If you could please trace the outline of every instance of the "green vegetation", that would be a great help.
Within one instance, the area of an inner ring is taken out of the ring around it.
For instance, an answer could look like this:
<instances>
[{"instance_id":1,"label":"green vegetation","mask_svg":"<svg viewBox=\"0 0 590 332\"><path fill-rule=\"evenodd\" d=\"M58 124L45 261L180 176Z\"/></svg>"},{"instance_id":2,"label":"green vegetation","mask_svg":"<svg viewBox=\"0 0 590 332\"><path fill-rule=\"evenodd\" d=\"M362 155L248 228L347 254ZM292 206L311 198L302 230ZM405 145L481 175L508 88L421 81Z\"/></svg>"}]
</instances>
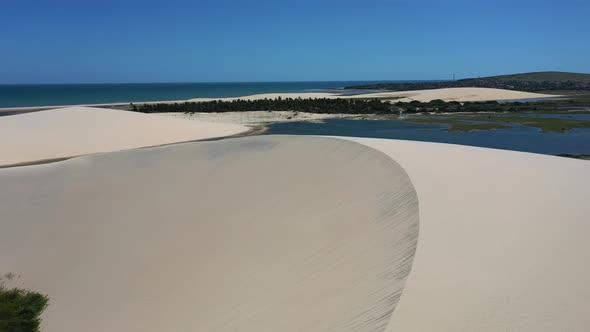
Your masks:
<instances>
[{"instance_id":1,"label":"green vegetation","mask_svg":"<svg viewBox=\"0 0 590 332\"><path fill-rule=\"evenodd\" d=\"M139 107L132 105L132 110L146 113L161 112L183 112L187 113L202 112L210 113L225 112L268 111L287 111L334 114L342 113L355 114L378 114L391 113L392 109L391 105L376 99L330 99L326 98L314 99L290 98L279 98L273 99L245 100L198 102L192 102L168 104L145 104Z\"/></svg>"},{"instance_id":2,"label":"green vegetation","mask_svg":"<svg viewBox=\"0 0 590 332\"><path fill-rule=\"evenodd\" d=\"M567 119L532 117L518 115L504 114L446 114L442 115L412 115L400 120L413 123L430 124L445 124L450 126L449 131L461 131L484 130L507 128L512 124L519 124L537 128L545 132L565 132L575 128L590 128L590 121L582 120Z\"/></svg>"},{"instance_id":3,"label":"green vegetation","mask_svg":"<svg viewBox=\"0 0 590 332\"><path fill-rule=\"evenodd\" d=\"M573 81L590 82L590 74L566 72L550 71L544 72L536 72L516 74L485 77L487 79L494 79L504 81L532 81L536 82L553 81Z\"/></svg>"},{"instance_id":4,"label":"green vegetation","mask_svg":"<svg viewBox=\"0 0 590 332\"><path fill-rule=\"evenodd\" d=\"M500 103L496 101L478 102L447 102L440 100L435 100L428 102L400 102L358 98L352 99L303 99L299 98L221 101L176 103L170 104L148 104L140 106L131 105L132 110L146 113L159 112L183 112L187 113L202 112L286 111L335 114L375 115L381 118L386 118L400 114L407 115L401 120L416 123L441 124L448 125L450 131L488 130L506 128L516 123L541 129L546 132L564 132L574 128L590 128L590 121L582 120L534 117L528 117L524 112L555 113L567 113L569 109L589 107L590 103L590 98L582 97L572 99L525 102L510 102ZM577 113L589 112L581 109Z\"/></svg>"},{"instance_id":5,"label":"green vegetation","mask_svg":"<svg viewBox=\"0 0 590 332\"><path fill-rule=\"evenodd\" d=\"M14 274L8 274L4 275L4 279L0 277L0 332L38 332L41 320L40 316L48 304L48 297L44 295L31 291L14 288L8 288L4 286L5 280L11 281L14 277Z\"/></svg>"},{"instance_id":6,"label":"green vegetation","mask_svg":"<svg viewBox=\"0 0 590 332\"><path fill-rule=\"evenodd\" d=\"M131 104L131 110L145 113L164 112L183 112L187 113L202 112L207 113L230 112L265 111L288 111L333 114L396 114L403 113L407 114L429 112L443 113L450 112L454 113L467 112L529 112L533 111L552 112L562 112L571 107L590 107L590 99L586 97L561 100L549 100L530 102L510 102L500 103L496 101L476 102L463 102L435 100L428 102L400 102L392 103L373 98L369 99L356 98L352 99L344 99L340 98L334 99L323 98L317 99L285 98L253 100L244 100L199 102L147 104L138 106Z\"/></svg>"},{"instance_id":7,"label":"green vegetation","mask_svg":"<svg viewBox=\"0 0 590 332\"><path fill-rule=\"evenodd\" d=\"M590 160L590 155L584 154L558 154L557 156L570 158L586 160Z\"/></svg>"},{"instance_id":8,"label":"green vegetation","mask_svg":"<svg viewBox=\"0 0 590 332\"><path fill-rule=\"evenodd\" d=\"M408 102L398 102L393 104L392 111L399 113L400 111L407 114L428 112L441 113L462 113L467 112L472 113L485 112L512 113L535 112L558 112L556 113L566 112L570 109L575 108L588 108L590 111L590 98L584 98L575 98L555 100L546 100L527 102L499 102L495 101L473 102L457 102L455 101L447 102L440 100L433 100L429 102L420 102L416 101Z\"/></svg>"},{"instance_id":9,"label":"green vegetation","mask_svg":"<svg viewBox=\"0 0 590 332\"><path fill-rule=\"evenodd\" d=\"M474 123L466 122L466 120L450 116L440 115L436 116L420 115L413 115L413 116L400 119L402 121L419 124L429 124L448 125L450 133L451 132L478 131L479 130L493 130L498 129L509 128L510 126L506 124L500 123Z\"/></svg>"},{"instance_id":10,"label":"green vegetation","mask_svg":"<svg viewBox=\"0 0 590 332\"><path fill-rule=\"evenodd\" d=\"M533 73L528 73L464 79L453 81L427 82L387 83L345 87L348 89L372 89L396 91L404 91L461 87L473 87L492 88L514 90L535 92L544 91L567 90L584 91L590 91L590 74L558 72L537 72Z\"/></svg>"}]
</instances>

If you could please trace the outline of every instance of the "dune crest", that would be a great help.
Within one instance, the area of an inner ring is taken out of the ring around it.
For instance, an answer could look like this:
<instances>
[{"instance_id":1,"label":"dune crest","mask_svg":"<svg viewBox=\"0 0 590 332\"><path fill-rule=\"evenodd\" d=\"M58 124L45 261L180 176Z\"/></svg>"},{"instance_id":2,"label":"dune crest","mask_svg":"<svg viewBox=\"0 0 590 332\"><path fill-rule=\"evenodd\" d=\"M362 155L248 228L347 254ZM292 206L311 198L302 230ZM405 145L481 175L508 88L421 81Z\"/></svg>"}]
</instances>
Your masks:
<instances>
[{"instance_id":1,"label":"dune crest","mask_svg":"<svg viewBox=\"0 0 590 332\"><path fill-rule=\"evenodd\" d=\"M247 131L248 127L239 125L190 121L155 115L100 108L82 107L68 107L58 109L0 117L0 166L16 164L102 152L106 152L216 137L228 136Z\"/></svg>"},{"instance_id":2,"label":"dune crest","mask_svg":"<svg viewBox=\"0 0 590 332\"><path fill-rule=\"evenodd\" d=\"M587 303L590 298L590 269L587 263L589 259L590 207L587 200L590 195L590 163L586 161L536 154L457 145L368 138L346 138L374 148L394 158L408 173L418 194L420 202L420 237L412 269L400 301L387 328L387 332L456 331L531 331L586 331L590 325L590 317Z\"/></svg>"},{"instance_id":3,"label":"dune crest","mask_svg":"<svg viewBox=\"0 0 590 332\"><path fill-rule=\"evenodd\" d=\"M469 101L473 102L478 101L501 100L540 98L558 97L557 95L553 95L511 90L490 88L464 87L458 88L446 88L426 90L400 91L389 91L352 95L341 95L336 93L324 92L279 93L275 93L259 94L239 97L219 98L196 98L188 100L191 102L201 102L217 100L224 100L228 101L240 99L245 100L274 99L279 97L284 98L388 98L400 98L394 101L399 101L408 102L414 100L422 102L426 102L437 99L448 101L460 101L465 102Z\"/></svg>"},{"instance_id":4,"label":"dune crest","mask_svg":"<svg viewBox=\"0 0 590 332\"><path fill-rule=\"evenodd\" d=\"M209 142L198 142L80 157L58 163L0 170L0 209L1 213L0 260L3 271L21 274L24 286L46 293L52 298L44 316L43 330L48 332L81 331L250 331L255 332L322 331L384 331L399 298L411 267L418 237L418 201L410 179L399 165L382 153L357 143L331 138L274 136L260 136Z\"/></svg>"}]
</instances>

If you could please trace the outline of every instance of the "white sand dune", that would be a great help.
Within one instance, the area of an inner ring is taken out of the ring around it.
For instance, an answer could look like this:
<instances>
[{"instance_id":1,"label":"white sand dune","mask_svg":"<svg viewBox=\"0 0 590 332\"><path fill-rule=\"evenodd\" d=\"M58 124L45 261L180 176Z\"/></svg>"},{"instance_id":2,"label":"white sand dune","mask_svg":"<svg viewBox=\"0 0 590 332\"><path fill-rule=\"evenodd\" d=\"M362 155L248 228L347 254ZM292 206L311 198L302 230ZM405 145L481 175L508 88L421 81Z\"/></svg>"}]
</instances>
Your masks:
<instances>
[{"instance_id":1,"label":"white sand dune","mask_svg":"<svg viewBox=\"0 0 590 332\"><path fill-rule=\"evenodd\" d=\"M0 170L0 228L0 273L12 272L21 276L21 286L42 291L52 297L43 319L43 332L85 331L247 331L255 332L298 331L383 331L396 304L411 266L418 232L418 204L410 180L398 165L382 153L353 142L329 138L264 136L208 142L199 142L81 157L57 163Z\"/></svg>"},{"instance_id":2,"label":"white sand dune","mask_svg":"<svg viewBox=\"0 0 590 332\"><path fill-rule=\"evenodd\" d=\"M501 89L465 87L463 88L450 88L426 90L407 91L397 92L387 92L368 94L364 95L365 98L369 97L380 98L402 97L399 101L406 102L415 100L422 102L426 102L437 99L448 101L472 102L479 101L502 100L527 99L540 98L559 97L556 95L552 95Z\"/></svg>"},{"instance_id":3,"label":"white sand dune","mask_svg":"<svg viewBox=\"0 0 590 332\"><path fill-rule=\"evenodd\" d=\"M407 171L417 191L420 203L420 234L414 264L401 299L387 331L586 331L590 329L590 310L588 304L590 297L590 243L587 238L590 233L590 162L526 153L442 144L376 139L355 138L350 139L377 149L391 156Z\"/></svg>"},{"instance_id":4,"label":"white sand dune","mask_svg":"<svg viewBox=\"0 0 590 332\"><path fill-rule=\"evenodd\" d=\"M199 102L217 100L224 100L228 101L240 99L246 100L275 99L279 97L284 98L385 98L401 98L395 101L403 101L405 102L415 100L425 102L437 99L448 101L474 101L505 100L539 98L557 97L557 95L552 95L509 90L502 89L484 88L466 87L464 88L449 88L425 90L390 92L384 92L355 95L342 95L334 93L283 93L261 94L239 97L211 99L213 98L200 98L192 99L189 101Z\"/></svg>"},{"instance_id":5,"label":"white sand dune","mask_svg":"<svg viewBox=\"0 0 590 332\"><path fill-rule=\"evenodd\" d=\"M60 109L0 117L0 166L101 152L105 152L207 138L233 135L249 129L240 125L187 121L170 117L116 110L82 107L69 107Z\"/></svg>"},{"instance_id":6,"label":"white sand dune","mask_svg":"<svg viewBox=\"0 0 590 332\"><path fill-rule=\"evenodd\" d=\"M187 100L193 102L202 102L218 100L232 101L233 100L252 100L271 99L275 99L279 97L284 98L332 98L338 96L338 94L333 93L303 92L298 93L270 93L250 95L243 96L237 97L213 98L195 98Z\"/></svg>"}]
</instances>

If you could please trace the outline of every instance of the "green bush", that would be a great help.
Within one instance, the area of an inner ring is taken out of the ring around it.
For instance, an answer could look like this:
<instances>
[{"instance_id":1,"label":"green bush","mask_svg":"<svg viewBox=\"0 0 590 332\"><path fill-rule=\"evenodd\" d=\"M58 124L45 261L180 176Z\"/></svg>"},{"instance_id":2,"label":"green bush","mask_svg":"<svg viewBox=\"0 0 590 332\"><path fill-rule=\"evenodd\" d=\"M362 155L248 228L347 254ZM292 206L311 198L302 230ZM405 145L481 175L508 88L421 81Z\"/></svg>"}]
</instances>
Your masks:
<instances>
[{"instance_id":1,"label":"green bush","mask_svg":"<svg viewBox=\"0 0 590 332\"><path fill-rule=\"evenodd\" d=\"M40 316L48 304L48 297L38 293L26 290L15 288L9 289L0 284L0 332L38 332L41 320Z\"/></svg>"}]
</instances>

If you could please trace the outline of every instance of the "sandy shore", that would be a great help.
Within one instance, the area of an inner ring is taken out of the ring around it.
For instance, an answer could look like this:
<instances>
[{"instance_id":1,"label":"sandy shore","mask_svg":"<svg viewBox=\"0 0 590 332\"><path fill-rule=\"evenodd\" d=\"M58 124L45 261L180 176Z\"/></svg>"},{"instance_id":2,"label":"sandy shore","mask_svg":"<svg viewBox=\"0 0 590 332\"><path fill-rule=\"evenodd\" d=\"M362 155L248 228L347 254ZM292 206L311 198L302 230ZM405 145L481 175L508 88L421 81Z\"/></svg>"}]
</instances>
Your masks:
<instances>
[{"instance_id":1,"label":"sandy shore","mask_svg":"<svg viewBox=\"0 0 590 332\"><path fill-rule=\"evenodd\" d=\"M226 123L246 125L263 125L271 123L284 122L295 122L302 121L315 122L335 118L354 118L360 116L352 114L322 114L302 112L282 111L252 111L250 112L234 112L212 113L192 113L188 114L182 113L157 113L162 116L168 116L188 120L202 121L216 123Z\"/></svg>"},{"instance_id":2,"label":"sandy shore","mask_svg":"<svg viewBox=\"0 0 590 332\"><path fill-rule=\"evenodd\" d=\"M234 135L250 129L241 125L188 121L162 116L116 110L81 107L66 108L9 116L0 118L0 166L101 152L106 152L208 138Z\"/></svg>"},{"instance_id":3,"label":"sandy shore","mask_svg":"<svg viewBox=\"0 0 590 332\"><path fill-rule=\"evenodd\" d=\"M452 101L471 102L495 100L508 100L525 99L544 98L559 97L556 95L542 94L510 90L487 88L446 88L444 89L423 90L399 92L388 92L369 94L364 95L365 98L401 98L395 101L409 102L414 100L422 102L427 102L432 100L439 99L446 101Z\"/></svg>"}]
</instances>

